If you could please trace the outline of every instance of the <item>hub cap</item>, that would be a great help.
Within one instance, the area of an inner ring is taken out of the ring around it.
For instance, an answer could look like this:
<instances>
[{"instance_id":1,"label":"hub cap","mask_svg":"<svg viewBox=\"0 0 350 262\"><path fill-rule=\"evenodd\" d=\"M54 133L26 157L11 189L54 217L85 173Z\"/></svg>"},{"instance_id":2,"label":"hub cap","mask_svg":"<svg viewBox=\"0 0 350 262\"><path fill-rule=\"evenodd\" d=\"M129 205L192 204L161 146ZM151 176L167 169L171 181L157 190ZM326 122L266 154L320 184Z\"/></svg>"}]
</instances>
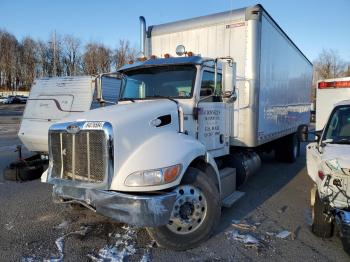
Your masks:
<instances>
[{"instance_id":1,"label":"hub cap","mask_svg":"<svg viewBox=\"0 0 350 262\"><path fill-rule=\"evenodd\" d=\"M191 233L198 229L203 222L205 218L207 211L207 202L205 197L199 189L190 185L184 185L177 188L177 197L173 207L171 217L167 226L171 231L177 234L186 234Z\"/></svg>"}]
</instances>

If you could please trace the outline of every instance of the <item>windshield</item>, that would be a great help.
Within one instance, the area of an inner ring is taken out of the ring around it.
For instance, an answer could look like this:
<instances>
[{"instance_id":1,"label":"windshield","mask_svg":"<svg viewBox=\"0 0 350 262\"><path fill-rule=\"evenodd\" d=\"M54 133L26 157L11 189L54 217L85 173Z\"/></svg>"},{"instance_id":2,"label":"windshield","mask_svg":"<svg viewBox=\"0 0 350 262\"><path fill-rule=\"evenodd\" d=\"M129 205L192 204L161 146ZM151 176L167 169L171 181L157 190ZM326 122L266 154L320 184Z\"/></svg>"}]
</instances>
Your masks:
<instances>
[{"instance_id":1,"label":"windshield","mask_svg":"<svg viewBox=\"0 0 350 262\"><path fill-rule=\"evenodd\" d=\"M350 143L350 106L340 106L335 108L331 115L330 119L327 124L324 137L323 140L328 140L333 143Z\"/></svg>"},{"instance_id":2,"label":"windshield","mask_svg":"<svg viewBox=\"0 0 350 262\"><path fill-rule=\"evenodd\" d=\"M127 72L124 73L124 78L122 83L121 100L131 99L135 100L140 99L144 99L158 97L185 98L191 98L193 93L193 89L196 73L196 68L193 64L189 66L168 66L144 68Z\"/></svg>"}]
</instances>

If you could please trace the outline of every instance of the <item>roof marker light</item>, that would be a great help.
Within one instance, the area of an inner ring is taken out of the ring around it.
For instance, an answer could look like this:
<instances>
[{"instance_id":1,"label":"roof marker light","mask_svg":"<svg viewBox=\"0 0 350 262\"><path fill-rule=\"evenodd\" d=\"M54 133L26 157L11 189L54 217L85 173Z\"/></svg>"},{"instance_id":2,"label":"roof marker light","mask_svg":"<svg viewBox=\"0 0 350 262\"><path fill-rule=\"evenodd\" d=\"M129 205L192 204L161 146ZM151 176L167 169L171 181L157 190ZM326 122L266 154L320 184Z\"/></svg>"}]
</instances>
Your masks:
<instances>
[{"instance_id":1,"label":"roof marker light","mask_svg":"<svg viewBox=\"0 0 350 262\"><path fill-rule=\"evenodd\" d=\"M327 82L323 81L318 83L318 87L319 89L336 88L350 88L350 81L333 81Z\"/></svg>"},{"instance_id":2,"label":"roof marker light","mask_svg":"<svg viewBox=\"0 0 350 262\"><path fill-rule=\"evenodd\" d=\"M141 57L137 59L139 60L137 61L143 62L147 60L147 58L145 57Z\"/></svg>"}]
</instances>

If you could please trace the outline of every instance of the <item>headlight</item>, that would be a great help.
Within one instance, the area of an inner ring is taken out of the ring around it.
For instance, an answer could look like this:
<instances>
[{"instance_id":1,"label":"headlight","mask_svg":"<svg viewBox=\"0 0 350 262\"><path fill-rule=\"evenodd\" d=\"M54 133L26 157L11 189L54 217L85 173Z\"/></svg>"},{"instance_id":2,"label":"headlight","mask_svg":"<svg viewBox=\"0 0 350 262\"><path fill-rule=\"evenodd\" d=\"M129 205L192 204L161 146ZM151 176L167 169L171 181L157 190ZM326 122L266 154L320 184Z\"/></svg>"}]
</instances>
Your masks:
<instances>
[{"instance_id":1,"label":"headlight","mask_svg":"<svg viewBox=\"0 0 350 262\"><path fill-rule=\"evenodd\" d=\"M172 182L177 178L181 171L181 164L178 164L173 166L159 169L151 170L140 171L130 174L126 179L124 183L127 186L134 187L145 186L149 186L160 185Z\"/></svg>"}]
</instances>

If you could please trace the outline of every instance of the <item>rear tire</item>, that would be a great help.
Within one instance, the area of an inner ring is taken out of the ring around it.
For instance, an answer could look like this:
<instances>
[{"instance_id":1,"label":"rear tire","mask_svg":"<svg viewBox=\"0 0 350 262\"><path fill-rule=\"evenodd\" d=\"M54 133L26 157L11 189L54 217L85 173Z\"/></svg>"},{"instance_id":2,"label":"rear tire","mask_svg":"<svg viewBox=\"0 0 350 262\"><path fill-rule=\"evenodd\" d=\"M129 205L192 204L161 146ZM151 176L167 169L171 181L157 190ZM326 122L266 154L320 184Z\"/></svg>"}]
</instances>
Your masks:
<instances>
[{"instance_id":1,"label":"rear tire","mask_svg":"<svg viewBox=\"0 0 350 262\"><path fill-rule=\"evenodd\" d=\"M174 205L171 217L168 225L154 228L146 228L152 238L157 242L158 246L174 250L184 250L192 248L207 240L213 233L220 219L221 211L219 192L217 187L207 175L202 171L195 168L189 167L179 188L186 188L194 195L193 199L182 194L178 193L177 199ZM196 208L200 205L202 205L199 210L199 213ZM186 200L182 202L183 196L186 196ZM181 213L181 210L186 210L186 212ZM180 206L176 204L181 202ZM186 224L186 228L182 226ZM182 214L185 213L186 217ZM193 208L191 205L193 202Z\"/></svg>"},{"instance_id":2,"label":"rear tire","mask_svg":"<svg viewBox=\"0 0 350 262\"><path fill-rule=\"evenodd\" d=\"M298 139L295 133L292 134L287 136L281 139L278 143L275 148L275 159L278 161L282 162L293 163L296 161L299 154L299 149L300 145L299 144Z\"/></svg>"},{"instance_id":3,"label":"rear tire","mask_svg":"<svg viewBox=\"0 0 350 262\"><path fill-rule=\"evenodd\" d=\"M326 206L322 201L319 196L318 191L316 191L314 204L312 207L312 231L316 236L324 238L328 238L332 237L333 233L333 223L331 222L326 221L326 217L324 213L326 209Z\"/></svg>"}]
</instances>

